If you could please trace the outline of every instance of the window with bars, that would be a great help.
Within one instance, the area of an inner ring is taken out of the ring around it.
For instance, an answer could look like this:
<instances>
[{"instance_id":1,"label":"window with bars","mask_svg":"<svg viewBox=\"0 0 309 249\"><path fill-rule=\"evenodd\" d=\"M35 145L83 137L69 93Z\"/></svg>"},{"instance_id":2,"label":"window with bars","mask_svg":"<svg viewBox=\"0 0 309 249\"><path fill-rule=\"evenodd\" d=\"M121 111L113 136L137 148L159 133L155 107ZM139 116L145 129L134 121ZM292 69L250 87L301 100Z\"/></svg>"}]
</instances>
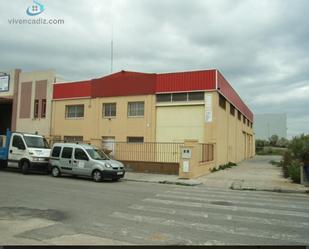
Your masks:
<instances>
[{"instance_id":1,"label":"window with bars","mask_svg":"<svg viewBox=\"0 0 309 249\"><path fill-rule=\"evenodd\" d=\"M144 102L129 102L128 105L128 116L131 117L143 117L144 115Z\"/></svg>"},{"instance_id":2,"label":"window with bars","mask_svg":"<svg viewBox=\"0 0 309 249\"><path fill-rule=\"evenodd\" d=\"M38 118L39 114L39 101L40 100L36 99L34 101L34 118Z\"/></svg>"},{"instance_id":3,"label":"window with bars","mask_svg":"<svg viewBox=\"0 0 309 249\"><path fill-rule=\"evenodd\" d=\"M80 118L84 117L84 105L68 105L66 106L66 110L65 117L68 118Z\"/></svg>"},{"instance_id":4,"label":"window with bars","mask_svg":"<svg viewBox=\"0 0 309 249\"><path fill-rule=\"evenodd\" d=\"M45 118L46 116L46 99L42 99L41 114L41 118Z\"/></svg>"},{"instance_id":5,"label":"window with bars","mask_svg":"<svg viewBox=\"0 0 309 249\"><path fill-rule=\"evenodd\" d=\"M127 142L130 143L143 143L144 141L144 137L127 137Z\"/></svg>"},{"instance_id":6,"label":"window with bars","mask_svg":"<svg viewBox=\"0 0 309 249\"><path fill-rule=\"evenodd\" d=\"M67 142L83 142L83 136L64 136L64 141Z\"/></svg>"},{"instance_id":7,"label":"window with bars","mask_svg":"<svg viewBox=\"0 0 309 249\"><path fill-rule=\"evenodd\" d=\"M104 103L103 106L103 117L115 117L116 115L116 103Z\"/></svg>"}]
</instances>

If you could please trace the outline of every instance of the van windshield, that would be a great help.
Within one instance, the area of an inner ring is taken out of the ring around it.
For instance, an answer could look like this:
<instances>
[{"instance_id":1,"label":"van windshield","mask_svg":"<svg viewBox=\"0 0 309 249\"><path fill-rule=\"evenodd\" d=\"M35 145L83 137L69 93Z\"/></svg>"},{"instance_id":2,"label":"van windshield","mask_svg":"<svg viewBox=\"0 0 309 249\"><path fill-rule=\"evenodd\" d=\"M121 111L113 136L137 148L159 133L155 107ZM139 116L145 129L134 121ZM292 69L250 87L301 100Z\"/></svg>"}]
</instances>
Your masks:
<instances>
[{"instance_id":1,"label":"van windshield","mask_svg":"<svg viewBox=\"0 0 309 249\"><path fill-rule=\"evenodd\" d=\"M86 149L87 152L92 159L97 160L109 160L109 158L103 151L95 149Z\"/></svg>"},{"instance_id":2,"label":"van windshield","mask_svg":"<svg viewBox=\"0 0 309 249\"><path fill-rule=\"evenodd\" d=\"M24 136L25 141L27 145L27 147L32 148L38 148L45 149L49 149L50 147L48 143L45 138L41 137L31 136Z\"/></svg>"}]
</instances>

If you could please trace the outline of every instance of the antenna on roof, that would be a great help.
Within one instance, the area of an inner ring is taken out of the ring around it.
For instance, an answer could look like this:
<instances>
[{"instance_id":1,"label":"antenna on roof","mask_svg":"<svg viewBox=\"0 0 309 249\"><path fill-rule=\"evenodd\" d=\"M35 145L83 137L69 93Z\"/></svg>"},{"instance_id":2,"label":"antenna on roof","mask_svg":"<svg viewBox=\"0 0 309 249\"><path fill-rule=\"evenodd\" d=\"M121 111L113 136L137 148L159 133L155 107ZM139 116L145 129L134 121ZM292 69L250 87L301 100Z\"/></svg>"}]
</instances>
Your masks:
<instances>
[{"instance_id":1,"label":"antenna on roof","mask_svg":"<svg viewBox=\"0 0 309 249\"><path fill-rule=\"evenodd\" d=\"M113 20L112 20L111 35L111 52L110 57L111 55L111 74L113 71L113 28L114 30L113 25Z\"/></svg>"}]
</instances>

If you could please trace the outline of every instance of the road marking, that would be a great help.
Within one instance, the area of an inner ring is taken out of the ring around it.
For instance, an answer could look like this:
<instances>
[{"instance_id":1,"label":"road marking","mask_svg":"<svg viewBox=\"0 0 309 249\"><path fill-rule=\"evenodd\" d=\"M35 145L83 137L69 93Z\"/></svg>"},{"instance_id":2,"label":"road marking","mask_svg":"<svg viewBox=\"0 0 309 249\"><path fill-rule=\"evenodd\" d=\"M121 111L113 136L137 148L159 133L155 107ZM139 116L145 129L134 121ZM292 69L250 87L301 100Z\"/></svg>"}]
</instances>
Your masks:
<instances>
[{"instance_id":1,"label":"road marking","mask_svg":"<svg viewBox=\"0 0 309 249\"><path fill-rule=\"evenodd\" d=\"M294 209L298 209L309 212L309 206L301 206L273 203L265 202L261 202L259 198L254 201L244 201L236 200L235 202L233 197L233 201L230 201L230 197L228 200L224 199L218 199L218 197L212 197L206 196L202 198L200 197L196 197L195 195L185 196L181 193L170 193L168 194L158 194L155 196L160 197L171 198L175 199L175 198L179 199L206 202L225 201L231 204L232 205L237 205L242 204L252 206L268 207L273 208L281 208Z\"/></svg>"},{"instance_id":2,"label":"road marking","mask_svg":"<svg viewBox=\"0 0 309 249\"><path fill-rule=\"evenodd\" d=\"M270 231L256 229L252 229L244 227L236 227L224 225L225 226L218 225L197 223L193 223L173 220L174 219L168 219L156 217L145 216L132 214L133 213L114 212L111 216L114 218L116 218L138 222L168 226L179 227L185 227L185 228L208 232L228 234L244 236L248 236L258 238L270 239L290 242L293 241L298 243L309 244L309 239L303 239L297 234L294 235L290 234L281 233L277 233Z\"/></svg>"},{"instance_id":3,"label":"road marking","mask_svg":"<svg viewBox=\"0 0 309 249\"><path fill-rule=\"evenodd\" d=\"M178 190L170 190L172 191L167 191L164 193L177 194L191 196L209 197L224 198L234 199L252 201L250 200L255 201L258 199L259 201L263 201L271 203L276 203L289 204L289 205L297 207L297 206L302 205L309 206L309 200L307 201L296 201L292 199L283 199L265 198L258 198L250 195L246 196L233 195L222 193L217 193L215 194L207 192L186 191ZM292 202L293 204L290 203Z\"/></svg>"},{"instance_id":4,"label":"road marking","mask_svg":"<svg viewBox=\"0 0 309 249\"><path fill-rule=\"evenodd\" d=\"M219 205L204 203L194 202L176 201L160 199L150 198L149 198L142 200L144 201L154 203L158 203L168 205L173 205L191 207L206 208L210 208L226 210L233 211L233 212L240 211L265 214L279 215L288 216L294 216L306 218L309 218L309 214L307 213L291 211L281 210L270 209L260 208L247 207L233 206L227 206Z\"/></svg>"},{"instance_id":5,"label":"road marking","mask_svg":"<svg viewBox=\"0 0 309 249\"><path fill-rule=\"evenodd\" d=\"M260 191L259 192L255 191L248 191L244 190L240 191L225 189L210 188L203 186L202 187L198 186L190 188L190 190L189 191L187 187L179 186L174 188L174 190L179 191L187 192L204 193L210 193L218 195L223 194L230 196L237 196L254 197L258 198L262 197L263 198L267 197L272 199L276 199L277 198L281 200L284 199L298 201L296 200L304 201L304 199L308 198L308 194L288 193L284 193Z\"/></svg>"},{"instance_id":6,"label":"road marking","mask_svg":"<svg viewBox=\"0 0 309 249\"><path fill-rule=\"evenodd\" d=\"M259 224L268 225L278 226L282 226L292 228L309 229L309 223L305 222L286 221L284 220L269 218L261 218L249 216L242 216L226 214L220 214L213 212L204 212L187 210L181 209L176 209L150 206L146 205L138 205L134 204L128 208L135 210L138 210L148 212L152 212L173 215L177 215L197 217L204 219L212 218L216 220L220 220L224 221L226 220L239 222Z\"/></svg>"}]
</instances>

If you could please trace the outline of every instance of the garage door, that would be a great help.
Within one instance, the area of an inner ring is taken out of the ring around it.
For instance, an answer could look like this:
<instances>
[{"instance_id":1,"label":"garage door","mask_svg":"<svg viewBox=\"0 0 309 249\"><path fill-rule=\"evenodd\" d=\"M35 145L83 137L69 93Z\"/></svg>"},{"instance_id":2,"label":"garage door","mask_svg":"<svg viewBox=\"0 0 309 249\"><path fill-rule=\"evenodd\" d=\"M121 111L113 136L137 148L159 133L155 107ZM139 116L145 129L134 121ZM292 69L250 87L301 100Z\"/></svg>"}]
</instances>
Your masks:
<instances>
[{"instance_id":1,"label":"garage door","mask_svg":"<svg viewBox=\"0 0 309 249\"><path fill-rule=\"evenodd\" d=\"M161 107L157 107L156 135L156 142L181 142L185 139L196 139L200 142L204 142L204 106L175 106Z\"/></svg>"}]
</instances>

